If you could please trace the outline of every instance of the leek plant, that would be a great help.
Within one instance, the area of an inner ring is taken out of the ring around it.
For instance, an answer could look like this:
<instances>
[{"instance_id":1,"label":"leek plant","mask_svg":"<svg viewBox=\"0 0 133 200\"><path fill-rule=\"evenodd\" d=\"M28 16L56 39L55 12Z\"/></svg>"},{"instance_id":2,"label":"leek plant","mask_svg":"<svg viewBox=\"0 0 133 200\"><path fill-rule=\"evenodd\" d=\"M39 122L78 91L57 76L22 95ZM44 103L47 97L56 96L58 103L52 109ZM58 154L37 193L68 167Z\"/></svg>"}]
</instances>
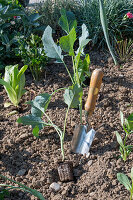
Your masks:
<instances>
[{"instance_id":1,"label":"leek plant","mask_svg":"<svg viewBox=\"0 0 133 200\"><path fill-rule=\"evenodd\" d=\"M103 30L106 42L111 55L114 61L115 65L119 64L118 63L114 53L109 39L108 28L107 18L106 15L105 8L103 0L99 0L100 13L100 17Z\"/></svg>"}]
</instances>

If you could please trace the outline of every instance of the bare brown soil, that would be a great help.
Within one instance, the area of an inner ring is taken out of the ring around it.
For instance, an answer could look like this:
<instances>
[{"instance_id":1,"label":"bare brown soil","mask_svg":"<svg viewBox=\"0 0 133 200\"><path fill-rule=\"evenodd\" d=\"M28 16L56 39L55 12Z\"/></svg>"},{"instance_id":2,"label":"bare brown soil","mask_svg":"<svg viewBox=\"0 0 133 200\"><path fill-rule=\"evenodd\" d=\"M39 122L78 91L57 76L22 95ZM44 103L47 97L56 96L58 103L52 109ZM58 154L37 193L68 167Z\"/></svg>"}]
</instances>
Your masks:
<instances>
[{"instance_id":1,"label":"bare brown soil","mask_svg":"<svg viewBox=\"0 0 133 200\"><path fill-rule=\"evenodd\" d=\"M59 88L71 85L70 80L63 66L59 64L52 64L47 66L46 72L39 83L35 84L31 78L30 74L26 74L26 85L27 93L24 95L20 105L19 113L8 117L8 113L14 108L4 108L4 104L8 99L4 89L0 85L0 174L1 174L13 179L41 192L47 200L129 200L129 192L118 182L116 177L118 172L122 172L129 175L131 168L133 165L133 153L131 153L125 164L119 157L119 149L114 132L117 131L122 134L122 128L120 124L120 110L123 111L125 118L133 111L133 61L122 65L122 68L113 65L113 64L106 54L102 52L94 52L90 54L92 62L90 68L91 72L96 68L102 68L104 72L103 82L98 99L95 111L90 121L91 125L97 132L93 143L90 150L90 155L88 158L71 152L71 142L75 125L79 123L79 111L76 109L71 109L68 118L64 146L66 159L73 162L74 170L74 181L62 183L59 179L56 166L56 162L61 156L59 137L52 128L46 128L41 131L39 140L33 136L31 127L16 123L16 121L19 117L30 113L30 107L29 107L23 103L27 101L35 95L46 92L50 93ZM49 105L47 113L55 123L62 128L67 106L63 103L63 90L54 95L50 104ZM14 189L6 200L35 200L36 198L22 191L15 191ZM61 189L57 192L52 191L49 187L52 182L57 182L61 185ZM84 90L84 103L86 99L89 87L85 87ZM132 134L129 139L129 144L133 144ZM84 125L85 123L85 118L83 117ZM1 178L0 182L3 182Z\"/></svg>"}]
</instances>

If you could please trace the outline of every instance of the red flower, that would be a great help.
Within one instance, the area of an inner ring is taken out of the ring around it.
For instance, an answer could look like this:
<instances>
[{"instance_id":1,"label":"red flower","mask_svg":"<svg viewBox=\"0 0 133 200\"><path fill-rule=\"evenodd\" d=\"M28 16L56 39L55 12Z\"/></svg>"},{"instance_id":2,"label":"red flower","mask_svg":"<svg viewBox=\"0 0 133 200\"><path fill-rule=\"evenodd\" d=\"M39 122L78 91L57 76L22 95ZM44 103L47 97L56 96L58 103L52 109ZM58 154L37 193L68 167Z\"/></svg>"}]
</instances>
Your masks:
<instances>
[{"instance_id":1,"label":"red flower","mask_svg":"<svg viewBox=\"0 0 133 200\"><path fill-rule=\"evenodd\" d=\"M17 16L14 16L14 19L17 19Z\"/></svg>"},{"instance_id":2,"label":"red flower","mask_svg":"<svg viewBox=\"0 0 133 200\"><path fill-rule=\"evenodd\" d=\"M126 14L128 16L126 17L130 19L133 18L133 14L129 12Z\"/></svg>"}]
</instances>

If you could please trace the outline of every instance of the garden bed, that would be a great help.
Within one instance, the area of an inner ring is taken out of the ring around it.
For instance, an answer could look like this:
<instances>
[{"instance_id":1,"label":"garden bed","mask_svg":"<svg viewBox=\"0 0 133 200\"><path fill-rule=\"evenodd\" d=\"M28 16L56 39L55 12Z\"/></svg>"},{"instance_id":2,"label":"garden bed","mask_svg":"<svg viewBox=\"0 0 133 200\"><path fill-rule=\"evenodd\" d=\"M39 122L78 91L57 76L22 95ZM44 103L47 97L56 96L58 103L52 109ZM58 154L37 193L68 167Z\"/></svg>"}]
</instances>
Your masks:
<instances>
[{"instance_id":1,"label":"garden bed","mask_svg":"<svg viewBox=\"0 0 133 200\"><path fill-rule=\"evenodd\" d=\"M0 165L0 173L12 179L22 183L31 188L36 189L41 192L46 199L51 200L71 200L69 199L88 200L117 200L115 199L124 200L122 199L129 200L129 193L117 180L117 172L123 172L128 175L130 172L133 165L133 156L132 152L125 163L119 157L119 146L114 133L116 130L120 133L122 132L122 128L120 124L120 110L123 111L125 118L133 111L133 61L123 64L121 68L113 65L112 59L108 58L108 54L94 51L90 54L91 62L90 69L91 73L95 68L103 68L104 76L102 85L94 114L90 119L90 124L97 132L90 150L90 156L86 157L78 154L71 153L71 142L75 125L80 123L79 109L70 109L67 124L64 146L66 159L73 161L74 171L74 181L62 183L59 179L57 171L56 162L61 158L60 143L59 137L53 128L46 128L41 131L39 139L35 138L32 134L32 129L28 126L24 126L16 122L19 117L24 115L30 113L30 106L24 104L24 102L29 100L41 93L51 93L55 90L62 87L70 86L71 82L64 67L60 64L48 64L46 71L41 80L38 84L33 83L33 80L30 74L26 73L26 88L27 92L23 97L20 105L23 109L20 109L18 114L8 116L9 112L14 108L4 108L4 102L8 100L7 95L2 86L0 86ZM63 100L63 91L60 91L53 95L47 111L53 122L61 127L63 127L66 109L67 108ZM6 200L24 200L37 199L24 192L14 190ZM61 189L57 192L53 191L49 186L54 182L59 182ZM87 97L89 87L84 87L84 103ZM129 139L129 144L132 144L133 140L130 136ZM84 117L83 119L84 124L86 123Z\"/></svg>"}]
</instances>

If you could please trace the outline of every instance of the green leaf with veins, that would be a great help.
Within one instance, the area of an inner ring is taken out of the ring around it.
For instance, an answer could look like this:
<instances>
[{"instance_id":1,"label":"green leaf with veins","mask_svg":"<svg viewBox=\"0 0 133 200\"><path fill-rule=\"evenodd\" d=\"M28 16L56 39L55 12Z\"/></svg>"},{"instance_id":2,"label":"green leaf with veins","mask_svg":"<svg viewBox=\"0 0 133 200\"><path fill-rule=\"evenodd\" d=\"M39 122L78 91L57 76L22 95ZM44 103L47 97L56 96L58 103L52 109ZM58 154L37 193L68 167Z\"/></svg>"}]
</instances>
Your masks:
<instances>
[{"instance_id":1,"label":"green leaf with veins","mask_svg":"<svg viewBox=\"0 0 133 200\"><path fill-rule=\"evenodd\" d=\"M40 130L46 125L44 123L46 122L42 121L43 120L39 117L37 117L30 114L30 115L23 116L18 119L17 121L18 123L22 123L24 125L31 125L33 129L37 126L39 129Z\"/></svg>"},{"instance_id":2,"label":"green leaf with veins","mask_svg":"<svg viewBox=\"0 0 133 200\"><path fill-rule=\"evenodd\" d=\"M61 9L61 16L58 23L59 23L59 24L64 31L68 34L69 34L69 33L74 26L75 30L77 26L77 23L74 13L73 13L70 11L66 11L65 9Z\"/></svg>"},{"instance_id":3,"label":"green leaf with veins","mask_svg":"<svg viewBox=\"0 0 133 200\"><path fill-rule=\"evenodd\" d=\"M62 50L61 50L60 46L57 46L54 41L52 37L52 28L49 26L47 26L44 32L42 37L42 41L44 46L44 48L46 55L47 56L51 58L55 58L58 62L62 62L63 60Z\"/></svg>"},{"instance_id":4,"label":"green leaf with veins","mask_svg":"<svg viewBox=\"0 0 133 200\"><path fill-rule=\"evenodd\" d=\"M118 144L119 143L122 148L124 148L124 145L121 137L119 133L117 131L115 132L117 139Z\"/></svg>"},{"instance_id":5,"label":"green leaf with veins","mask_svg":"<svg viewBox=\"0 0 133 200\"><path fill-rule=\"evenodd\" d=\"M117 178L121 184L123 184L126 188L126 189L130 191L131 189L131 184L128 178L125 174L121 173L117 173Z\"/></svg>"},{"instance_id":6,"label":"green leaf with veins","mask_svg":"<svg viewBox=\"0 0 133 200\"><path fill-rule=\"evenodd\" d=\"M89 33L85 24L83 24L82 27L82 34L80 38L79 39L79 47L76 52L77 55L80 51L82 55L83 53L84 55L83 49L84 51L84 47L88 44L88 42L92 40L86 38L89 36Z\"/></svg>"},{"instance_id":7,"label":"green leaf with veins","mask_svg":"<svg viewBox=\"0 0 133 200\"><path fill-rule=\"evenodd\" d=\"M81 99L83 95L83 91L82 87L80 87L76 84L72 86L71 86L65 90L64 97L64 99L65 103L69 106L67 107L76 108L78 107L80 103L80 99Z\"/></svg>"},{"instance_id":8,"label":"green leaf with veins","mask_svg":"<svg viewBox=\"0 0 133 200\"><path fill-rule=\"evenodd\" d=\"M46 110L49 104L51 99L51 95L47 94L49 93L43 93L45 94L41 94L35 97L36 98L32 101L26 103L29 104L32 106L31 111L31 113L33 116L42 117Z\"/></svg>"},{"instance_id":9,"label":"green leaf with veins","mask_svg":"<svg viewBox=\"0 0 133 200\"><path fill-rule=\"evenodd\" d=\"M66 36L61 37L59 42L61 47L64 52L68 52L70 56L74 56L74 48L73 50L74 43L76 40L76 33L75 28L72 28L69 34Z\"/></svg>"},{"instance_id":10,"label":"green leaf with veins","mask_svg":"<svg viewBox=\"0 0 133 200\"><path fill-rule=\"evenodd\" d=\"M79 78L81 82L82 85L83 81L85 81L85 75L89 77L90 77L89 67L90 61L90 59L89 54L86 54L85 58L82 62L81 58L79 61L78 70Z\"/></svg>"}]
</instances>

